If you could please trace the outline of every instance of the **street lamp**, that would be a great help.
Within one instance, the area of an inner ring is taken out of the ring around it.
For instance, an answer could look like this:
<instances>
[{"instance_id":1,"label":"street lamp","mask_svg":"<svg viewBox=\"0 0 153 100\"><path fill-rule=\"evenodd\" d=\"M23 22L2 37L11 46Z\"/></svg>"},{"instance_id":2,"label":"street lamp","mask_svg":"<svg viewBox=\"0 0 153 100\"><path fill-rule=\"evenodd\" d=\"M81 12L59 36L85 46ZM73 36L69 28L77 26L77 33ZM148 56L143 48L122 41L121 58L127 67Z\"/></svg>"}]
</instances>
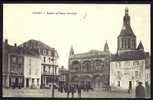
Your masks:
<instances>
[{"instance_id":1,"label":"street lamp","mask_svg":"<svg viewBox=\"0 0 153 100\"><path fill-rule=\"evenodd\" d=\"M54 98L54 67L55 55L55 49L53 49L52 54L52 60L51 58L53 65L53 81L52 84L53 82L52 91L52 98Z\"/></svg>"}]
</instances>

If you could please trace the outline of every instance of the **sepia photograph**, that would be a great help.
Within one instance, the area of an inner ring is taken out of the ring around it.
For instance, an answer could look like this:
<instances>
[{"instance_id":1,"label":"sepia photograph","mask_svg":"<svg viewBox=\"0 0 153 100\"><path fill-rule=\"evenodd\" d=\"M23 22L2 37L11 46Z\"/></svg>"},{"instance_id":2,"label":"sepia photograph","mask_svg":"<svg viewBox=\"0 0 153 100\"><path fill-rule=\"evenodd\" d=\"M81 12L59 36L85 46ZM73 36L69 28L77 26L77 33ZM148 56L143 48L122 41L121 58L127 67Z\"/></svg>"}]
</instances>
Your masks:
<instances>
[{"instance_id":1,"label":"sepia photograph","mask_svg":"<svg viewBox=\"0 0 153 100\"><path fill-rule=\"evenodd\" d=\"M151 4L21 4L7 4L9 3L3 5L3 26L2 59L2 97L29 97L40 98L38 97L47 98L151 98L151 31Z\"/></svg>"}]
</instances>

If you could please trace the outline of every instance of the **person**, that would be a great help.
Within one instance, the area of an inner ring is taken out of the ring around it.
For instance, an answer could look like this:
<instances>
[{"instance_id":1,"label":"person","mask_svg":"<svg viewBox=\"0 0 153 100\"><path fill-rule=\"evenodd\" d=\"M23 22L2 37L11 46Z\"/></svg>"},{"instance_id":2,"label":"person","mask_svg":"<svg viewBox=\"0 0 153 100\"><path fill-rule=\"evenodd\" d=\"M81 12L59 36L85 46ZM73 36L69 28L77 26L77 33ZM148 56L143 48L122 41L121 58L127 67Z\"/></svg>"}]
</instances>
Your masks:
<instances>
[{"instance_id":1,"label":"person","mask_svg":"<svg viewBox=\"0 0 153 100\"><path fill-rule=\"evenodd\" d=\"M145 96L145 90L143 85L142 87L142 82L138 82L138 86L136 86L136 91L135 89L136 95L136 97L139 98L144 98Z\"/></svg>"},{"instance_id":2,"label":"person","mask_svg":"<svg viewBox=\"0 0 153 100\"><path fill-rule=\"evenodd\" d=\"M149 97L150 95L150 87L148 83L148 82L145 83L146 91L146 96Z\"/></svg>"},{"instance_id":3,"label":"person","mask_svg":"<svg viewBox=\"0 0 153 100\"><path fill-rule=\"evenodd\" d=\"M132 91L132 84L129 84L128 93L130 94Z\"/></svg>"},{"instance_id":4,"label":"person","mask_svg":"<svg viewBox=\"0 0 153 100\"><path fill-rule=\"evenodd\" d=\"M76 87L78 88L78 97L81 98L81 86Z\"/></svg>"},{"instance_id":5,"label":"person","mask_svg":"<svg viewBox=\"0 0 153 100\"><path fill-rule=\"evenodd\" d=\"M69 98L70 89L70 85L68 83L66 86L66 89L65 89L67 93L67 98Z\"/></svg>"},{"instance_id":6,"label":"person","mask_svg":"<svg viewBox=\"0 0 153 100\"><path fill-rule=\"evenodd\" d=\"M71 92L72 96L73 99L74 97L75 89L73 83L70 87Z\"/></svg>"}]
</instances>

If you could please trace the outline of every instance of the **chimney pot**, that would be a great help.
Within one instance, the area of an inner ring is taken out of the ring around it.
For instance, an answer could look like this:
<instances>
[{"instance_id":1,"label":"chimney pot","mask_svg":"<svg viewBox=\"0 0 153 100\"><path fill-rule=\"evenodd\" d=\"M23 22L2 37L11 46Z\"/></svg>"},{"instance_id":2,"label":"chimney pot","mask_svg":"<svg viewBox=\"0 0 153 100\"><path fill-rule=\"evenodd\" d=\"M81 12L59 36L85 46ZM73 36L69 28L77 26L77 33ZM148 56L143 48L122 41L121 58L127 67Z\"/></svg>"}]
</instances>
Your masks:
<instances>
[{"instance_id":1,"label":"chimney pot","mask_svg":"<svg viewBox=\"0 0 153 100\"><path fill-rule=\"evenodd\" d=\"M17 47L17 44L15 42L14 46Z\"/></svg>"}]
</instances>

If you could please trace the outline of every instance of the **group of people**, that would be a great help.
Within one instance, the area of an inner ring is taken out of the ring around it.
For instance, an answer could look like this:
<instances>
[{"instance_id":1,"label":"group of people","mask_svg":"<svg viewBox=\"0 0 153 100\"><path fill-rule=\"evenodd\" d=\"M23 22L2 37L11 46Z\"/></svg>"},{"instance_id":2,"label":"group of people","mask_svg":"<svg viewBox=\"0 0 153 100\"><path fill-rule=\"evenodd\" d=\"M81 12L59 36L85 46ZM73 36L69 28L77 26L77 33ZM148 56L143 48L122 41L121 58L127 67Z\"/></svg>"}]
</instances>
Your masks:
<instances>
[{"instance_id":1,"label":"group of people","mask_svg":"<svg viewBox=\"0 0 153 100\"><path fill-rule=\"evenodd\" d=\"M69 98L71 94L72 99L73 98L75 93L77 93L79 98L81 98L81 93L82 91L87 92L90 90L93 90L93 88L91 88L91 86L87 84L80 84L82 85L76 84L63 84L65 85L60 85L58 89L59 92L63 93L63 92L67 93L67 98Z\"/></svg>"}]
</instances>

